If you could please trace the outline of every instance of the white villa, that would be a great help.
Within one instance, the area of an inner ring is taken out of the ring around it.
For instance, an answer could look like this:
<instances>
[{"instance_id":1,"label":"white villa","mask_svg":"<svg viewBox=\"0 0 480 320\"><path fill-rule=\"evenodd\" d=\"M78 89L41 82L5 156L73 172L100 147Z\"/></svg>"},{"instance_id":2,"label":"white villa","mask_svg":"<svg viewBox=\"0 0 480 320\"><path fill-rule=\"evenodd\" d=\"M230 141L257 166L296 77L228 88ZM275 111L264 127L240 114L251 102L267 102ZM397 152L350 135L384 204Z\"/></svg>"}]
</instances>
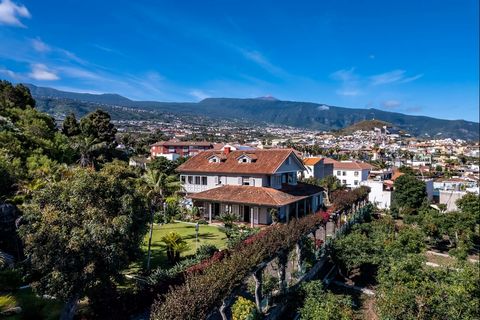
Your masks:
<instances>
[{"instance_id":1,"label":"white villa","mask_svg":"<svg viewBox=\"0 0 480 320\"><path fill-rule=\"evenodd\" d=\"M277 212L280 221L288 221L294 217L298 217L317 211L323 203L322 188L307 184L297 182L297 173L306 169L293 149L243 150L232 151L227 147L222 150L215 150L205 151L189 159L177 169L187 197L191 199L197 207L203 208L203 214L210 222L222 213L228 212L237 215L239 221L249 223L253 226L272 223L271 213L273 208Z\"/></svg>"}]
</instances>

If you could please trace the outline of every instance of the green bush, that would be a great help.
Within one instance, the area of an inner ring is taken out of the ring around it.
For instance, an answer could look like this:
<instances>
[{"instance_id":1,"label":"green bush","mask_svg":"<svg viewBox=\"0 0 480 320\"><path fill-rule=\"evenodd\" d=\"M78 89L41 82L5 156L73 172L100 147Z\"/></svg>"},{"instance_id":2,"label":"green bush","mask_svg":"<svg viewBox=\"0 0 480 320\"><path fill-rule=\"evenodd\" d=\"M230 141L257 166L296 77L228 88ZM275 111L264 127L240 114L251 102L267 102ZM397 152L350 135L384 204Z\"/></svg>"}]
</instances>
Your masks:
<instances>
[{"instance_id":1,"label":"green bush","mask_svg":"<svg viewBox=\"0 0 480 320\"><path fill-rule=\"evenodd\" d=\"M19 271L12 269L8 269L6 270L0 271L0 286L1 290L9 291L17 289L22 283L22 277Z\"/></svg>"},{"instance_id":2,"label":"green bush","mask_svg":"<svg viewBox=\"0 0 480 320\"><path fill-rule=\"evenodd\" d=\"M203 244L197 249L196 256L197 258L202 260L211 257L218 249L215 245L211 244Z\"/></svg>"},{"instance_id":3,"label":"green bush","mask_svg":"<svg viewBox=\"0 0 480 320\"><path fill-rule=\"evenodd\" d=\"M232 308L232 316L233 320L255 320L260 318L255 303L245 298L240 296L233 305Z\"/></svg>"},{"instance_id":4,"label":"green bush","mask_svg":"<svg viewBox=\"0 0 480 320\"><path fill-rule=\"evenodd\" d=\"M302 287L302 291L305 296L303 305L300 309L301 320L348 320L353 318L352 299L348 296L340 295L336 295L330 292L324 290L322 282L320 280L316 280L304 284Z\"/></svg>"}]
</instances>

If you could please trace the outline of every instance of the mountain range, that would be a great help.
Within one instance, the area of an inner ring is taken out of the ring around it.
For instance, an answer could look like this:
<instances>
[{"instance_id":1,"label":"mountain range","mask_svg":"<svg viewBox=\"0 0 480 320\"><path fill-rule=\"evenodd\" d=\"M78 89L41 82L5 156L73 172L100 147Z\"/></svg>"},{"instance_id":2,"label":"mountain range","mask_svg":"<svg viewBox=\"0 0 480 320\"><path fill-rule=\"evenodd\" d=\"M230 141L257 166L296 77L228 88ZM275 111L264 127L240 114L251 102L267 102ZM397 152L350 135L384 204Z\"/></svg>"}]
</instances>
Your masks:
<instances>
[{"instance_id":1,"label":"mountain range","mask_svg":"<svg viewBox=\"0 0 480 320\"><path fill-rule=\"evenodd\" d=\"M162 114L166 113L178 115L200 116L221 119L240 120L255 123L267 123L327 131L345 128L361 121L376 119L387 122L417 137L455 138L478 141L480 128L479 123L462 120L446 120L423 116L417 116L381 110L373 108L365 109L348 108L308 102L284 101L278 100L272 97L265 97L250 99L226 98L208 98L196 103L190 102L175 102L135 101L117 94L95 94L61 91L56 89L25 84L30 90L37 103L39 109L54 115L64 115L73 111L77 116L81 116L98 108L104 109L111 114L113 120L127 120L131 119L152 120L161 118Z\"/></svg>"}]
</instances>

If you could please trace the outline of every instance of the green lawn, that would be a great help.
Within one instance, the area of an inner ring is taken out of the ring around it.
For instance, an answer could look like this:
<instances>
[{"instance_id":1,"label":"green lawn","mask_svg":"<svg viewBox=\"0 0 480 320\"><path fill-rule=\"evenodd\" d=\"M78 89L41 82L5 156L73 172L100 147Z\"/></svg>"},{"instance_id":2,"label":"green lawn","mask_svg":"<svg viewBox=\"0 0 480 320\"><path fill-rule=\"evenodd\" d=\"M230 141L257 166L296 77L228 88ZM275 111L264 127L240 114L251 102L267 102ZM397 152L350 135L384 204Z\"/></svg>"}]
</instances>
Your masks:
<instances>
[{"instance_id":1,"label":"green lawn","mask_svg":"<svg viewBox=\"0 0 480 320\"><path fill-rule=\"evenodd\" d=\"M195 253L195 226L192 224L180 222L176 222L162 225L154 225L152 241L152 257L151 264L152 268L159 266L170 266L167 260L166 252L160 239L169 232L176 232L182 236L187 241L189 248L187 251L183 252L181 256L184 257ZM205 225L200 225L199 229L198 248L203 244L212 244L221 249L226 248L226 236L217 226ZM149 233L146 234L142 248L144 252L144 257L142 263L144 268L146 265L147 254L148 246L148 241ZM141 264L137 263L132 266L131 271L138 271Z\"/></svg>"}]
</instances>

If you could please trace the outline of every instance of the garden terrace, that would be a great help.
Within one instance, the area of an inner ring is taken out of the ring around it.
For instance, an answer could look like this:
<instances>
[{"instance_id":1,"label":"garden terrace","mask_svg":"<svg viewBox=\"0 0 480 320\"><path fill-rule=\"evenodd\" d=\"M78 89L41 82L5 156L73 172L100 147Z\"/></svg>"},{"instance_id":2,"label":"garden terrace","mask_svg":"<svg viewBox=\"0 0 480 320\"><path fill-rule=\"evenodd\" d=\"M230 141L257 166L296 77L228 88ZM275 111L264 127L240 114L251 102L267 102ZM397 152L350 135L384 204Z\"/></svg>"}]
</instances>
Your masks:
<instances>
[{"instance_id":1,"label":"garden terrace","mask_svg":"<svg viewBox=\"0 0 480 320\"><path fill-rule=\"evenodd\" d=\"M262 271L268 268L273 262L277 264L278 288L280 295L286 292L288 285L286 278L290 253L295 249L294 257L292 265L297 265L289 271L290 279L297 278L297 283L305 271L302 258L305 254L302 244L313 237L313 246L327 242L327 233L330 228L330 236L334 237L336 233L346 228L352 219L354 208L358 209L365 204L365 197L368 193L352 192L353 196L349 196L350 206L346 207L347 201L343 203L345 211L339 211L330 215L319 213L309 215L301 219L296 219L287 224L279 224L273 225L263 230L258 234L246 240L240 245L220 258L216 257L212 263L206 263L204 268L193 268L193 272L186 275L185 283L171 288L169 292L153 304L151 318L156 319L207 319L218 307L223 318L225 319L225 308L230 304L233 293L239 292L248 276L253 275L257 283L255 294L257 307L261 312L261 277ZM323 239L316 240L319 228L323 230ZM325 248L324 244L319 248ZM314 256L314 262L318 256Z\"/></svg>"}]
</instances>

